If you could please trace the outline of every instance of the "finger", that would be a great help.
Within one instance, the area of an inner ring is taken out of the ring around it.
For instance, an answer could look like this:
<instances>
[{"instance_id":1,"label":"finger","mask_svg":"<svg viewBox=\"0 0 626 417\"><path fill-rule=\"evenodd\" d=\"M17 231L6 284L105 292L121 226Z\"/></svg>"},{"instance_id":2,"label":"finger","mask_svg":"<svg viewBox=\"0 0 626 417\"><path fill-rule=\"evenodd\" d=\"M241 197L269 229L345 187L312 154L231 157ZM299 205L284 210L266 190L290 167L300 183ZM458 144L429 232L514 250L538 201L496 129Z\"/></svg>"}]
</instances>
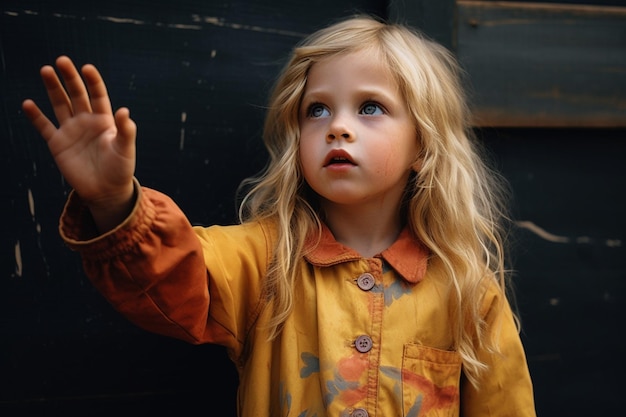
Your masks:
<instances>
[{"instance_id":1,"label":"finger","mask_svg":"<svg viewBox=\"0 0 626 417\"><path fill-rule=\"evenodd\" d=\"M90 64L86 64L82 69L82 73L87 85L88 92L91 98L91 105L92 109L95 113L112 114L112 107L105 84L101 76L96 67Z\"/></svg>"},{"instance_id":2,"label":"finger","mask_svg":"<svg viewBox=\"0 0 626 417\"><path fill-rule=\"evenodd\" d=\"M56 126L52 123L32 100L28 99L22 103L22 108L27 117L35 128L46 141L50 139L57 130Z\"/></svg>"},{"instance_id":3,"label":"finger","mask_svg":"<svg viewBox=\"0 0 626 417\"><path fill-rule=\"evenodd\" d=\"M118 129L118 137L120 140L120 146L125 149L129 146L133 146L135 142L136 134L137 130L135 122L130 118L130 112L128 108L123 107L117 110L115 114L115 119L116 125Z\"/></svg>"},{"instance_id":4,"label":"finger","mask_svg":"<svg viewBox=\"0 0 626 417\"><path fill-rule=\"evenodd\" d=\"M63 78L67 92L72 103L74 114L84 112L90 112L92 111L88 92L84 82L75 66L68 56L60 56L56 62L57 67Z\"/></svg>"},{"instance_id":5,"label":"finger","mask_svg":"<svg viewBox=\"0 0 626 417\"><path fill-rule=\"evenodd\" d=\"M42 79L48 95L49 99L58 122L62 123L67 119L73 115L73 113L71 101L53 67L47 65L41 68L40 73Z\"/></svg>"}]
</instances>

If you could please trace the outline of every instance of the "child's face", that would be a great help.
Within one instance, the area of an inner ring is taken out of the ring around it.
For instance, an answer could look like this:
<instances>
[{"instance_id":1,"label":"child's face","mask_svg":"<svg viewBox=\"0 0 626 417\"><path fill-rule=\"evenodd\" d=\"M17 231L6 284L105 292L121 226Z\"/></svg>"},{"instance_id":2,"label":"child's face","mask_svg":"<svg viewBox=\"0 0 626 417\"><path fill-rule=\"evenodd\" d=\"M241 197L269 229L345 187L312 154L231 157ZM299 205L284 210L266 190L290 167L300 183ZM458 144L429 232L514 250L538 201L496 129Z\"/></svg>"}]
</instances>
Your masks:
<instances>
[{"instance_id":1,"label":"child's face","mask_svg":"<svg viewBox=\"0 0 626 417\"><path fill-rule=\"evenodd\" d=\"M361 51L328 59L314 64L310 70L301 105L299 118L300 130L300 156L304 176L308 184L323 198L322 202L363 207L367 204L399 204L409 176L419 150L415 126L396 83L383 63L369 52Z\"/></svg>"}]
</instances>

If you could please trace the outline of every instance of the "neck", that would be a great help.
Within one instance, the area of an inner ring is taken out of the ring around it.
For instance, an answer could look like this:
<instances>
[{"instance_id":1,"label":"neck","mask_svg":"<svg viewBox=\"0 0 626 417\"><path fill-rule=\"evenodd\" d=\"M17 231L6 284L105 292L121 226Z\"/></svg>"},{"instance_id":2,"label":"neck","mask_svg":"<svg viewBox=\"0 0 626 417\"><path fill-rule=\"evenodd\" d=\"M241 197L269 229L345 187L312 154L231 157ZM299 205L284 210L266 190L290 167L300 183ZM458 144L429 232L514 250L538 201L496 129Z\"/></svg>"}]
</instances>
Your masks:
<instances>
[{"instance_id":1,"label":"neck","mask_svg":"<svg viewBox=\"0 0 626 417\"><path fill-rule=\"evenodd\" d=\"M333 234L336 240L358 252L363 257L372 257L382 252L394 243L402 229L402 222L397 208L389 211L379 207L367 209L361 206L357 208L351 207L345 207L327 202L324 206L325 222Z\"/></svg>"}]
</instances>

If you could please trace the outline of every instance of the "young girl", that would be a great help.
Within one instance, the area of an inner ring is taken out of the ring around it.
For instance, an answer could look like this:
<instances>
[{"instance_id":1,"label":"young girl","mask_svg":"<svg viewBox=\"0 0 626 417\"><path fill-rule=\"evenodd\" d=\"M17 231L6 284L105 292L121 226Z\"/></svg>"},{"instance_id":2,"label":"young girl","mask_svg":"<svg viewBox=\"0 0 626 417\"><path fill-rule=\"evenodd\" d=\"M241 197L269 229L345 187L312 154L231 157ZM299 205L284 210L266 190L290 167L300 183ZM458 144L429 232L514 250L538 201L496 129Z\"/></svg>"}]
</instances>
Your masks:
<instances>
[{"instance_id":1,"label":"young girl","mask_svg":"<svg viewBox=\"0 0 626 417\"><path fill-rule=\"evenodd\" d=\"M55 126L30 99L24 102L23 110L46 141L59 169L73 189L59 223L63 239L82 256L86 274L116 309L144 329L195 343L214 343L226 346L239 374L238 411L240 416L535 416L532 385L514 314L505 296L504 207L498 177L482 162L472 139L456 62L448 51L408 28L361 16L347 19L311 35L295 48L271 95L263 137L271 159L261 176L246 181L238 226L193 227L169 197L142 186L134 176L136 127L125 107L113 113L103 80L94 66L84 65L81 76L67 56L56 60L65 88L50 65L40 69L59 127Z\"/></svg>"}]
</instances>

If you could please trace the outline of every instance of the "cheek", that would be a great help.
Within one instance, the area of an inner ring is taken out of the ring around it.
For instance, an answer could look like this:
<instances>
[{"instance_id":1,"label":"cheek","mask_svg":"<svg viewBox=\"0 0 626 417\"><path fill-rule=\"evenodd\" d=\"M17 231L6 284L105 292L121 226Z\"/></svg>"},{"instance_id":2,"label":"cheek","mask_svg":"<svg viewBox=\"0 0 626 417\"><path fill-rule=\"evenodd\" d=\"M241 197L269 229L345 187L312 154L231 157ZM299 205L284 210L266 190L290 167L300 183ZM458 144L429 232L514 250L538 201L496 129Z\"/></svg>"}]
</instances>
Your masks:
<instances>
[{"instance_id":1,"label":"cheek","mask_svg":"<svg viewBox=\"0 0 626 417\"><path fill-rule=\"evenodd\" d=\"M404 168L404 161L406 157L401 150L393 146L388 146L388 144L375 147L370 150L370 160L375 161L375 165L377 174L386 177L395 175L396 172Z\"/></svg>"},{"instance_id":2,"label":"cheek","mask_svg":"<svg viewBox=\"0 0 626 417\"><path fill-rule=\"evenodd\" d=\"M402 176L412 170L413 165L417 154L417 148L412 146L385 146L377 149L377 155L380 162L378 165L377 170L380 175L387 177L397 177Z\"/></svg>"}]
</instances>

